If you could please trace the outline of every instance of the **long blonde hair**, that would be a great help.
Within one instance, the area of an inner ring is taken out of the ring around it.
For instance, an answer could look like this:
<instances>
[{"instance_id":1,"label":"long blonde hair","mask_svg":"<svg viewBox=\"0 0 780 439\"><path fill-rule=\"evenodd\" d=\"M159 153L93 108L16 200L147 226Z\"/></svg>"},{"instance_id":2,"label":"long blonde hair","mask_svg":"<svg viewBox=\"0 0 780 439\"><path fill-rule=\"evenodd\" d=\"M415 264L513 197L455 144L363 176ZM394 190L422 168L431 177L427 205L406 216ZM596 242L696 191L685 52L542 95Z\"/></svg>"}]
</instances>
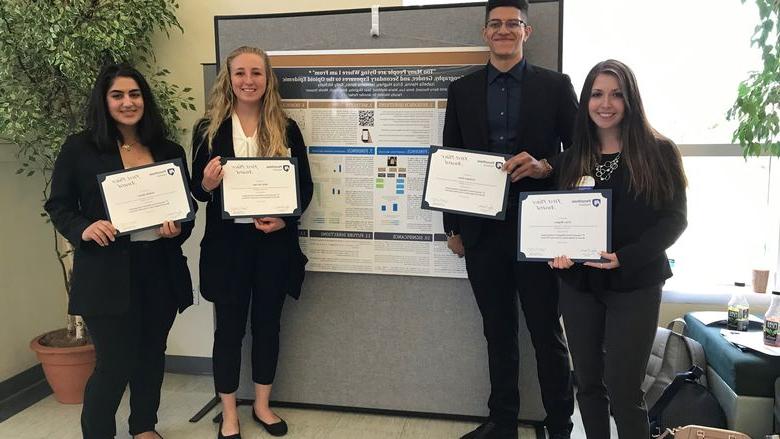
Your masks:
<instances>
[{"instance_id":1,"label":"long blonde hair","mask_svg":"<svg viewBox=\"0 0 780 439\"><path fill-rule=\"evenodd\" d=\"M272 69L269 58L264 51L256 47L242 46L232 51L222 65L210 93L207 107L204 117L207 121L206 129L209 151L213 151L212 142L221 124L232 115L235 97L233 93L230 74L230 67L234 59L241 54L254 54L260 56L265 64L266 88L260 102L261 116L258 122L257 133L260 156L265 157L271 157L288 156L286 130L288 119L282 108L278 87L278 81Z\"/></svg>"}]
</instances>

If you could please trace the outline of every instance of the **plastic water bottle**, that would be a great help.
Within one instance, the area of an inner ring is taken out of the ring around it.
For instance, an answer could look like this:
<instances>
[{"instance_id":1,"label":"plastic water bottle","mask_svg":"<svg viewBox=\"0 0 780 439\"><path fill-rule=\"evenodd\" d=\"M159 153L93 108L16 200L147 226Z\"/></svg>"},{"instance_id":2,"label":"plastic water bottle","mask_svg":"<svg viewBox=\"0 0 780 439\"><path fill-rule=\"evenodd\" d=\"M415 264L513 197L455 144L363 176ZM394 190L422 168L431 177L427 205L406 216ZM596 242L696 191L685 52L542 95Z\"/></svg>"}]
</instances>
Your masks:
<instances>
[{"instance_id":1,"label":"plastic water bottle","mask_svg":"<svg viewBox=\"0 0 780 439\"><path fill-rule=\"evenodd\" d=\"M737 291L732 296L728 304L728 313L727 328L731 330L744 331L748 331L749 315L749 304L747 300L744 296L741 291Z\"/></svg>"},{"instance_id":2,"label":"plastic water bottle","mask_svg":"<svg viewBox=\"0 0 780 439\"><path fill-rule=\"evenodd\" d=\"M772 296L771 303L765 315L764 322L764 345L775 347L780 347L780 338L778 335L778 329L780 325L780 291L773 291Z\"/></svg>"}]
</instances>

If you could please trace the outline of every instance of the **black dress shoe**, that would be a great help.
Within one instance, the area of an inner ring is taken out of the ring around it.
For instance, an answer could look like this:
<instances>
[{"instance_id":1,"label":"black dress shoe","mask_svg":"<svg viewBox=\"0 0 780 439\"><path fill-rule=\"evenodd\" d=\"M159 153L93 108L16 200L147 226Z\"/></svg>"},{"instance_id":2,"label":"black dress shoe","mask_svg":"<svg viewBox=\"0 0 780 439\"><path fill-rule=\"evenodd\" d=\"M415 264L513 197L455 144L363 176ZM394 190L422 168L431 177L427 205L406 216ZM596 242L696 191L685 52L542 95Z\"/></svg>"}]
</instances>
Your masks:
<instances>
[{"instance_id":1,"label":"black dress shoe","mask_svg":"<svg viewBox=\"0 0 780 439\"><path fill-rule=\"evenodd\" d=\"M549 437L551 439L570 439L571 437L570 433L551 433Z\"/></svg>"},{"instance_id":2,"label":"black dress shoe","mask_svg":"<svg viewBox=\"0 0 780 439\"><path fill-rule=\"evenodd\" d=\"M225 436L221 433L223 423L220 420L217 439L241 439L241 437L240 433L235 434L231 435Z\"/></svg>"},{"instance_id":3,"label":"black dress shoe","mask_svg":"<svg viewBox=\"0 0 780 439\"><path fill-rule=\"evenodd\" d=\"M517 439L518 437L517 427L515 425L503 424L499 424L492 421L489 421L481 425L471 432L461 437L461 439Z\"/></svg>"},{"instance_id":4,"label":"black dress shoe","mask_svg":"<svg viewBox=\"0 0 780 439\"><path fill-rule=\"evenodd\" d=\"M280 419L280 421L272 424L268 424L264 422L257 416L253 406L252 411L252 416L254 420L262 426L270 435L275 436L284 436L288 431L288 427L285 421Z\"/></svg>"}]
</instances>

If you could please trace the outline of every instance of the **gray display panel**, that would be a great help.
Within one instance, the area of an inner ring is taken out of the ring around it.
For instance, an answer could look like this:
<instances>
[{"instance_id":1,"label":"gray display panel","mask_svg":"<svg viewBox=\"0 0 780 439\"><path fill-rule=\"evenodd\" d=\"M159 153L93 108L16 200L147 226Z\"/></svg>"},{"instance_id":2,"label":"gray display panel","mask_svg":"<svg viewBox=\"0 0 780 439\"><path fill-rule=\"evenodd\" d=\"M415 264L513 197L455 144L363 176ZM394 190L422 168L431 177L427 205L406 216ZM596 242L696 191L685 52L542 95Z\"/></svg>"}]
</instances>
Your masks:
<instances>
[{"instance_id":1,"label":"gray display panel","mask_svg":"<svg viewBox=\"0 0 780 439\"><path fill-rule=\"evenodd\" d=\"M283 314L279 364L272 399L281 402L370 410L385 410L448 415L486 416L489 391L486 344L482 332L481 318L467 280L420 277L307 272L300 301L287 300ZM292 50L366 49L484 46L480 32L484 22L484 3L438 7L380 8L380 38L369 37L371 18L370 9L317 13L230 17L215 17L217 52L221 58L240 45L254 45L270 51ZM560 67L560 4L556 0L531 3L530 20L535 29L526 47L526 58L537 65L556 70ZM521 349L520 380L520 420L541 421L545 416L541 401L533 350L521 311L519 335ZM251 376L251 332L248 325L242 361L242 375L238 398L254 398ZM204 65L205 90L210 90L216 65Z\"/></svg>"}]
</instances>

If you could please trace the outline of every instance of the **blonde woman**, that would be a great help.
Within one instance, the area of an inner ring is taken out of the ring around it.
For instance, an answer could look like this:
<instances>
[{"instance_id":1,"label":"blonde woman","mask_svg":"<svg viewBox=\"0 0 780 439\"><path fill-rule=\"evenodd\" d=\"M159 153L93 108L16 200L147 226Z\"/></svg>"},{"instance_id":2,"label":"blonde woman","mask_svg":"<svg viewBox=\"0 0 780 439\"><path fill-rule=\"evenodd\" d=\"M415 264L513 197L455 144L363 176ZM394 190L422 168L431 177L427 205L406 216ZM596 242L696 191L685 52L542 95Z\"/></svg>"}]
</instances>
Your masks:
<instances>
[{"instance_id":1,"label":"blonde woman","mask_svg":"<svg viewBox=\"0 0 780 439\"><path fill-rule=\"evenodd\" d=\"M206 230L201 245L200 270L200 289L203 297L215 304L216 322L213 351L214 384L223 405L223 418L217 438L240 439L235 393L238 389L242 341L245 331L247 315L251 316L252 340L252 375L256 390L252 418L274 436L281 436L287 433L287 424L269 408L269 399L277 365L281 311L287 293L297 299L299 294L306 260L299 248L297 217L238 219L222 219L221 184L224 173L220 161L224 157L296 157L298 161L302 210L308 206L312 196L312 183L304 142L297 124L286 116L281 106L277 80L272 70L268 57L262 50L251 47L240 47L229 54L221 68L211 92L205 116L194 128L192 194L199 200L207 202Z\"/></svg>"}]
</instances>

